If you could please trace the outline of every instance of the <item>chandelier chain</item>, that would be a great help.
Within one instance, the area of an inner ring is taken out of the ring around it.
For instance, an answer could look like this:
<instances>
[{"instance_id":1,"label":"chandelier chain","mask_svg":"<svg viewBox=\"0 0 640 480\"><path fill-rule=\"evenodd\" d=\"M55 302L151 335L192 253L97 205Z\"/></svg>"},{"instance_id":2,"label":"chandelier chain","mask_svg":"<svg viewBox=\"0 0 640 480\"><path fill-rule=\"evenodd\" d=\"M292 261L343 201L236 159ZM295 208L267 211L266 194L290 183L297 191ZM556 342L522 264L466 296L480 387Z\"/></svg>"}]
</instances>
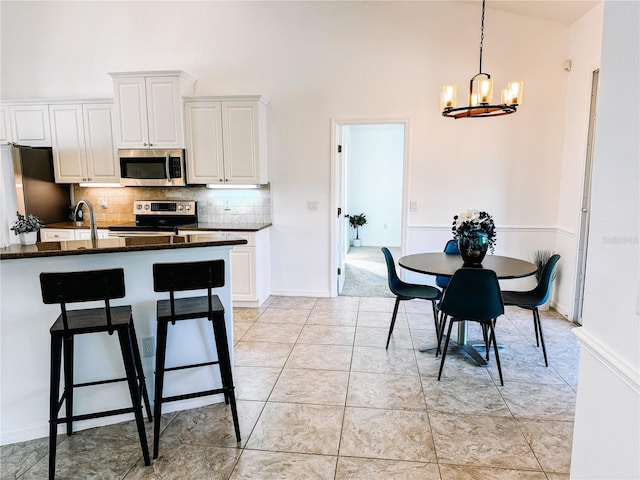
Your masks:
<instances>
[{"instance_id":1,"label":"chandelier chain","mask_svg":"<svg viewBox=\"0 0 640 480\"><path fill-rule=\"evenodd\" d=\"M481 27L480 49L479 62L479 73L482 73L482 57L483 53L484 33L485 9L485 0L483 0L482 5Z\"/></svg>"}]
</instances>

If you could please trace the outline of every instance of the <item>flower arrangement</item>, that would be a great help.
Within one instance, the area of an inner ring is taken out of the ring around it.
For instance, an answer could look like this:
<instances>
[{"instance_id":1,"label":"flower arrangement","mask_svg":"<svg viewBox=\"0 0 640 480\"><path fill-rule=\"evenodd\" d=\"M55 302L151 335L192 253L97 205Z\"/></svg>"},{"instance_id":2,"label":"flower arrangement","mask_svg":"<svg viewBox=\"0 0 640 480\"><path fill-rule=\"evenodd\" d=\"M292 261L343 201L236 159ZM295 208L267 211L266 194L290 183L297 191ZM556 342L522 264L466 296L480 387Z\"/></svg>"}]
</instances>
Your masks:
<instances>
[{"instance_id":1,"label":"flower arrangement","mask_svg":"<svg viewBox=\"0 0 640 480\"><path fill-rule=\"evenodd\" d=\"M17 212L17 219L12 225L9 229L14 231L15 235L23 234L24 233L36 232L45 225L42 222L36 215L30 214L26 217L18 212Z\"/></svg>"},{"instance_id":2,"label":"flower arrangement","mask_svg":"<svg viewBox=\"0 0 640 480\"><path fill-rule=\"evenodd\" d=\"M483 232L487 234L489 245L489 250L494 254L494 246L496 242L496 236L495 225L491 215L484 211L480 211L475 209L471 209L454 216L454 220L452 226L453 238L457 241L459 237L466 236L473 232Z\"/></svg>"}]
</instances>

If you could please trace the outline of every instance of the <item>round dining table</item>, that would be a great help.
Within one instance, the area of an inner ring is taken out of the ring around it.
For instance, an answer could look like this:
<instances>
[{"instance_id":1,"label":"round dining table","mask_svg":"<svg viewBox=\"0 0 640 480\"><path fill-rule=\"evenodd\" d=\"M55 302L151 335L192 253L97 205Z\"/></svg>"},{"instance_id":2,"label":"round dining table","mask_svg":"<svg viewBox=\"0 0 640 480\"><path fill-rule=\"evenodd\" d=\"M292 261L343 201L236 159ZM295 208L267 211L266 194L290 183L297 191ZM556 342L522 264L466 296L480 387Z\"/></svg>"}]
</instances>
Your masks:
<instances>
[{"instance_id":1,"label":"round dining table","mask_svg":"<svg viewBox=\"0 0 640 480\"><path fill-rule=\"evenodd\" d=\"M536 274L537 266L531 262L511 257L492 255L486 255L480 266L466 267L459 253L432 252L407 255L399 258L398 262L401 267L414 272L436 276L451 277L459 268L479 268L493 270L499 279L512 279L530 276ZM459 322L457 344L460 349L468 354L479 364L486 365L486 361L468 340L468 322ZM483 342L480 346L484 346Z\"/></svg>"},{"instance_id":2,"label":"round dining table","mask_svg":"<svg viewBox=\"0 0 640 480\"><path fill-rule=\"evenodd\" d=\"M439 276L450 277L459 269L465 266L461 256L457 253L452 253L435 252L431 253L422 253L409 255L401 257L398 262L401 267L415 272ZM532 275L537 271L537 266L531 262L511 257L492 255L487 255L480 266L469 268L479 268L493 270L499 279L512 279L524 277Z\"/></svg>"}]
</instances>

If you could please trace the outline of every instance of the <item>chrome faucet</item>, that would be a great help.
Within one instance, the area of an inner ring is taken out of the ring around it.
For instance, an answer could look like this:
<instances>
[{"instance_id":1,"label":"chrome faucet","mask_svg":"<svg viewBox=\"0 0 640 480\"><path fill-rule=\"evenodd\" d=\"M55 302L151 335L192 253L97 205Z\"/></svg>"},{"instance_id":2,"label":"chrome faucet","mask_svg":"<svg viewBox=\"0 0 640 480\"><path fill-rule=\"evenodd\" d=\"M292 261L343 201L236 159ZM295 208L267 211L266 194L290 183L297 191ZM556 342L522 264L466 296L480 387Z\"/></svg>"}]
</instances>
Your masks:
<instances>
[{"instance_id":1,"label":"chrome faucet","mask_svg":"<svg viewBox=\"0 0 640 480\"><path fill-rule=\"evenodd\" d=\"M83 204L87 206L89 210L90 226L90 230L91 240L97 240L98 236L97 233L97 229L94 210L92 204L87 200L81 199L77 204L74 210L73 215L73 219L75 220L77 213L79 209Z\"/></svg>"}]
</instances>

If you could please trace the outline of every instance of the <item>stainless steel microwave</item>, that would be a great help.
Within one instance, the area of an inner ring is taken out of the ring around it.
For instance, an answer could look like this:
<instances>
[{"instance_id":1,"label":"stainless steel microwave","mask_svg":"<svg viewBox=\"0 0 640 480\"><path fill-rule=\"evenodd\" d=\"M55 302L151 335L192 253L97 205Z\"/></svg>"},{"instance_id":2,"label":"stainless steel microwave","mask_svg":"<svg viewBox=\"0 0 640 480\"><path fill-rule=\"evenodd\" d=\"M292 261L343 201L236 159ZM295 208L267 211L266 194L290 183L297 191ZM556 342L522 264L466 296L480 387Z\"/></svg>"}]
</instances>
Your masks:
<instances>
[{"instance_id":1,"label":"stainless steel microwave","mask_svg":"<svg viewBox=\"0 0 640 480\"><path fill-rule=\"evenodd\" d=\"M124 186L156 186L161 187L182 186L186 185L185 153L184 149L119 149L120 169L120 184Z\"/></svg>"}]
</instances>

